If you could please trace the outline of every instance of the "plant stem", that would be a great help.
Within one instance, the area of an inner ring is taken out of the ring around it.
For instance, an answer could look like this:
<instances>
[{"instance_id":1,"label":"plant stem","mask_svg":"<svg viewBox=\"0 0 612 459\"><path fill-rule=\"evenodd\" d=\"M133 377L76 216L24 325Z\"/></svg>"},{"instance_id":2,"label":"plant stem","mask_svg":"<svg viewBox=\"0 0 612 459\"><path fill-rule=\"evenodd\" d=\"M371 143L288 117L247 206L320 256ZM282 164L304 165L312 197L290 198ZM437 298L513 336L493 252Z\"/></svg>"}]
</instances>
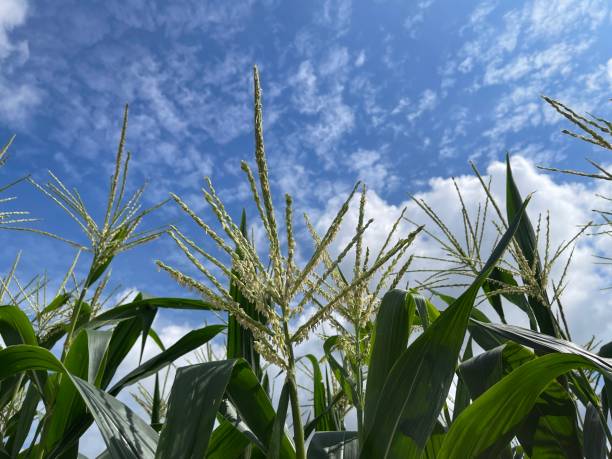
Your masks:
<instances>
[{"instance_id":1,"label":"plant stem","mask_svg":"<svg viewBox=\"0 0 612 459\"><path fill-rule=\"evenodd\" d=\"M300 407L298 396L297 386L294 374L288 375L290 393L290 397L292 414L295 446L296 450L296 459L306 459L303 427L301 418Z\"/></svg>"},{"instance_id":2,"label":"plant stem","mask_svg":"<svg viewBox=\"0 0 612 459\"><path fill-rule=\"evenodd\" d=\"M68 333L65 340L62 354L61 358L62 362L66 356L72 340L72 336L75 330L77 321L80 314L81 306L84 300L88 287L84 286L72 312Z\"/></svg>"},{"instance_id":3,"label":"plant stem","mask_svg":"<svg viewBox=\"0 0 612 459\"><path fill-rule=\"evenodd\" d=\"M361 443L363 432L363 401L364 397L363 390L363 379L361 363L361 349L360 342L361 338L359 322L357 319L354 324L355 332L355 341L357 388L357 400L355 400L355 405L357 418L358 432L358 438Z\"/></svg>"},{"instance_id":4,"label":"plant stem","mask_svg":"<svg viewBox=\"0 0 612 459\"><path fill-rule=\"evenodd\" d=\"M287 380L289 384L289 394L290 398L293 424L295 448L296 448L296 459L306 459L304 439L304 433L302 421L296 380L295 377L295 359L291 342L290 337L287 319L287 312L288 308L284 305L281 305L283 313L283 329L285 337L285 341L288 357L288 362Z\"/></svg>"}]
</instances>

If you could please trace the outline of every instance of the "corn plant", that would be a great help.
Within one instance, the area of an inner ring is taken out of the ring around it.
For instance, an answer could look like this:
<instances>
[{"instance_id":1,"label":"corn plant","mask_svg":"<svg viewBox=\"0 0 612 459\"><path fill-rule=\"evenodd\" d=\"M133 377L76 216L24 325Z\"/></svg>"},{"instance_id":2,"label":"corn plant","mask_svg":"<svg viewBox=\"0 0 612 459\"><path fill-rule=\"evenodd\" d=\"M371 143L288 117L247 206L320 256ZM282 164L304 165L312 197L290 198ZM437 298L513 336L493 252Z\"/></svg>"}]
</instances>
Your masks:
<instances>
[{"instance_id":1,"label":"corn plant","mask_svg":"<svg viewBox=\"0 0 612 459\"><path fill-rule=\"evenodd\" d=\"M402 212L378 255L371 254L363 239L369 225L365 213L366 188L361 187L358 221L352 240L332 256L332 243L360 185L354 187L328 229L321 236L306 217L305 224L314 241L313 255L301 266L296 257L292 198L286 195L282 236L276 214L263 141L262 101L259 73L254 70L256 176L246 162L242 162L257 214L255 221L265 233L269 245L261 252L248 237L246 215L236 224L208 179L204 196L216 223L196 214L178 195L170 196L217 248L207 251L173 225L166 231L201 276L190 276L160 260L157 265L201 299L137 297L130 302L103 307L109 266L116 254L160 236L161 231L135 232L150 210L139 210L142 189L124 201L129 155L123 156L127 122L126 110L104 218L99 224L90 216L81 197L53 176L50 185L36 185L75 219L87 236L87 243L65 241L92 255L85 279L76 280L77 255L57 293L47 300L45 276L23 283L16 278L16 261L1 284L0 295L11 303L0 307L0 332L5 346L0 351L0 457L78 458L79 437L95 421L108 448L101 457L124 458L446 458L486 457L517 458L566 457L606 458L612 439L608 426L612 389L612 362L609 344L596 353L571 342L560 299L564 281L552 282L550 268L574 241L549 252L549 222L532 224L526 211L530 198L522 198L507 160L505 212L490 192L490 183L475 170L487 198L472 220L457 187L465 234L463 244L425 201L417 202L434 225L399 235ZM159 307L225 312L228 324L212 324L191 331L166 348L151 326ZM448 258L430 257L429 278L409 291L398 288L411 270L410 245L422 230L438 241ZM167 400L158 373L226 331L226 359L217 359L212 353L200 362L178 368ZM141 390L137 398L151 417L145 421L115 397L122 391L150 376L156 376L153 394ZM325 337L320 355L296 355L298 345L325 323L336 333ZM312 420L299 403L299 374L309 376L307 389L313 394ZM598 118L586 120L558 104L556 108L597 134L608 125ZM133 347L140 350L141 361L121 379L114 376ZM517 308L529 317L529 329L507 324L507 308ZM271 400L270 373L274 365L283 382L276 407ZM493 225L499 234L488 257L482 243L485 224ZM161 351L142 363L142 355L146 339L153 339ZM481 301L489 301L502 323L494 323L478 307ZM464 291L455 299L440 290L450 283ZM354 254L351 277L341 264ZM357 431L345 430L355 412ZM5 220L28 218L4 213ZM541 238L546 239L544 254L538 249ZM315 311L308 317L301 317L308 306ZM451 267L434 267L438 262L451 262ZM286 428L289 410L292 433Z\"/></svg>"},{"instance_id":2,"label":"corn plant","mask_svg":"<svg viewBox=\"0 0 612 459\"><path fill-rule=\"evenodd\" d=\"M326 251L336 236L357 187L350 194L322 238L318 239L312 255L303 267L298 267L295 258L295 242L293 232L293 210L291 196L285 196L285 228L287 251L283 256L271 191L263 137L261 90L258 71L254 67L254 106L255 157L259 185L247 163L242 162L242 168L246 175L261 224L265 230L268 241L269 270L239 226L232 220L208 179L204 197L227 237L227 241L191 210L187 204L176 195L171 196L204 232L231 260L232 268L228 268L212 254L202 249L176 228L171 228L170 235L187 257L213 287L191 277L160 261L158 265L183 285L196 291L219 309L229 311L238 323L253 334L254 347L259 354L282 369L286 373L285 392L291 405L296 453L300 458L305 456L303 432L296 380L296 360L294 346L307 339L314 329L325 320L391 259L404 252L417 235L418 230L401 239L377 258L366 270L358 272L356 278L337 289L327 289L325 283L355 244L359 249L360 237L370 224L361 222L354 237L334 260L330 260L320 274L317 270L326 256ZM233 295L200 260L205 260L220 269L262 317L264 321L258 320L237 304ZM313 302L319 305L318 310L295 329L292 322L304 312L305 306Z\"/></svg>"},{"instance_id":3,"label":"corn plant","mask_svg":"<svg viewBox=\"0 0 612 459\"><path fill-rule=\"evenodd\" d=\"M0 334L4 344L0 382L1 456L60 457L76 456L79 438L92 423L98 412L92 408L95 404L118 403L110 395L167 365L174 359L202 345L222 331L223 325L208 326L190 333L155 360L145 362L111 387L110 383L120 365L141 336L141 357L146 338L150 335L159 341L151 326L158 308L209 309L202 301L170 298L145 299L140 293L132 302L107 307L108 296L104 292L109 280L108 268L115 255L160 236L158 230L137 233L136 229L146 215L154 209L140 210L141 188L125 200L129 153L124 160L124 146L127 124L126 110L104 220L99 226L91 216L77 191L70 191L56 176L47 186L35 185L72 217L84 231L89 241L82 244L33 228L21 228L65 241L79 249L55 295L46 295L48 278L44 275L24 284L15 275L17 260L2 282L0 289ZM75 271L80 251L91 252L91 262L84 279L78 280ZM22 213L6 212L2 214L6 227L23 222ZM62 349L59 359L52 351L58 344Z\"/></svg>"}]
</instances>

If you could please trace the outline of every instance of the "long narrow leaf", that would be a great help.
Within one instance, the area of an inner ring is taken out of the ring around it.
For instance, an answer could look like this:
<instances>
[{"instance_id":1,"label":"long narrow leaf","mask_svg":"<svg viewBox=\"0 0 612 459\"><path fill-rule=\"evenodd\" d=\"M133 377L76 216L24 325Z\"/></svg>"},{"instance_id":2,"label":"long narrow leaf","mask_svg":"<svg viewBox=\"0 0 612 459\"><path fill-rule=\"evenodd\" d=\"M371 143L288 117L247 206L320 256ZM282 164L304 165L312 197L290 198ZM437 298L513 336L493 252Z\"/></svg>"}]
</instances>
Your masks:
<instances>
[{"instance_id":1,"label":"long narrow leaf","mask_svg":"<svg viewBox=\"0 0 612 459\"><path fill-rule=\"evenodd\" d=\"M533 408L526 417L512 432L512 436L516 435L526 453L531 457L554 457L566 455L572 457L582 457L580 435L578 431L575 404L567 391L558 381L552 381L536 401ZM470 389L473 399L477 398L490 387L519 367L535 358L534 354L518 344L510 342L479 355L460 364L460 373ZM488 454L498 454L508 442L502 438L496 445L489 448Z\"/></svg>"},{"instance_id":2,"label":"long narrow leaf","mask_svg":"<svg viewBox=\"0 0 612 459\"><path fill-rule=\"evenodd\" d=\"M372 350L368 370L365 405L365 433L369 432L375 425L375 413L381 394L389 373L399 357L403 354L407 346L416 309L416 304L413 296L405 291L395 289L386 293L383 298L376 319Z\"/></svg>"},{"instance_id":3,"label":"long narrow leaf","mask_svg":"<svg viewBox=\"0 0 612 459\"><path fill-rule=\"evenodd\" d=\"M516 232L516 239L523 255L529 266L535 268L535 275L542 284L542 269L538 253L536 237L534 230L528 215L524 215ZM532 309L541 331L546 334L553 336L557 336L557 328L556 323L552 315L548 298L546 296L545 286L542 285L543 294L543 298L532 296L528 296L528 302ZM506 159L507 180L506 183L506 205L508 220L512 220L517 214L523 203L520 193L514 180L509 157L507 154Z\"/></svg>"},{"instance_id":4,"label":"long narrow leaf","mask_svg":"<svg viewBox=\"0 0 612 459\"><path fill-rule=\"evenodd\" d=\"M440 457L452 459L456 458L475 457L486 452L488 448L518 425L531 410L538 397L551 381L572 369L589 367L597 368L591 360L579 355L565 354L548 354L526 363L518 368L488 390L463 412L452 425L444 440Z\"/></svg>"},{"instance_id":5,"label":"long narrow leaf","mask_svg":"<svg viewBox=\"0 0 612 459\"><path fill-rule=\"evenodd\" d=\"M218 335L226 327L223 325L212 325L188 332L173 345L164 351L148 360L132 371L127 374L110 389L109 393L115 395L119 393L121 389L142 379L155 373L165 366L170 364L184 355L200 347Z\"/></svg>"},{"instance_id":6,"label":"long narrow leaf","mask_svg":"<svg viewBox=\"0 0 612 459\"><path fill-rule=\"evenodd\" d=\"M161 432L156 458L161 459L167 459L177 457L186 458L200 458L205 456L217 413L234 368L235 361L227 360L216 362L211 362L179 368L177 372L169 399L165 425Z\"/></svg>"},{"instance_id":7,"label":"long narrow leaf","mask_svg":"<svg viewBox=\"0 0 612 459\"><path fill-rule=\"evenodd\" d=\"M493 252L474 283L451 305L443 312L437 320L404 351L388 374L371 424L377 427L368 432L361 450L361 458L389 457L396 437L404 435L410 438L410 443L404 448L403 455L407 457L418 457L423 451L432 432L441 409L445 402L454 374L456 364L466 331L470 314L478 291L505 250L516 230L528 201L526 201Z\"/></svg>"},{"instance_id":8,"label":"long narrow leaf","mask_svg":"<svg viewBox=\"0 0 612 459\"><path fill-rule=\"evenodd\" d=\"M340 432L316 432L313 437L309 445L307 455L307 459L357 459L359 456L359 446L357 436L357 432L342 431Z\"/></svg>"},{"instance_id":9,"label":"long narrow leaf","mask_svg":"<svg viewBox=\"0 0 612 459\"><path fill-rule=\"evenodd\" d=\"M29 345L15 345L4 349L0 350L0 379L6 378L23 371L34 370L48 370L60 373L71 380L96 420L108 448L114 458L146 459L154 457L154 452L157 441L157 434L141 419L123 404L86 381L70 374L59 360L49 351L40 347Z\"/></svg>"},{"instance_id":10,"label":"long narrow leaf","mask_svg":"<svg viewBox=\"0 0 612 459\"><path fill-rule=\"evenodd\" d=\"M279 400L271 436L268 449L267 459L279 459L281 446L285 430L285 422L288 408L290 392L290 382L285 382L282 389Z\"/></svg>"}]
</instances>

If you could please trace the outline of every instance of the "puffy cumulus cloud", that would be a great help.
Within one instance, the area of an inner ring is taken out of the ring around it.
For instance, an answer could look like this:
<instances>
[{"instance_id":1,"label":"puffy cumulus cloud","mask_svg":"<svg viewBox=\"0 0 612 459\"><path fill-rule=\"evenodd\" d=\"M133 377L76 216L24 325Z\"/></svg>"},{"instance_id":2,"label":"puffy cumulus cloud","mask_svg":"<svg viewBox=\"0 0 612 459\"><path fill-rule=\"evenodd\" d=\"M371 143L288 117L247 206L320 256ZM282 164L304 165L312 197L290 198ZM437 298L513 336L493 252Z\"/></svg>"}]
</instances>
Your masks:
<instances>
[{"instance_id":1,"label":"puffy cumulus cloud","mask_svg":"<svg viewBox=\"0 0 612 459\"><path fill-rule=\"evenodd\" d=\"M540 214L543 226L548 211L551 215L550 246L553 251L576 234L581 225L595 219L592 209L605 207L606 203L595 195L612 196L612 185L602 181L576 181L538 170L532 161L520 156L513 156L512 161L514 176L523 195L534 193L527 212L535 226ZM604 266L596 264L596 255L610 254L612 243L605 235L597 237L586 235L579 240L575 248L567 278L567 286L561 298L574 340L583 344L593 335L606 342L612 337L612 323L608 320L612 302L604 289L612 285L611 272ZM376 219L366 234L366 245L376 254L403 207L407 207L407 218L417 223L427 225L427 229L438 235L436 228L415 203L409 200L396 204L387 202L373 189L368 192L366 216ZM416 198L425 200L454 234L463 236L463 222L460 210L460 205L452 179L448 177L435 177L430 179L425 190L415 195ZM484 202L484 192L477 177L465 175L455 178L471 218L475 219L479 202ZM504 213L506 165L495 160L482 172L492 179L492 193L501 205ZM447 258L434 239L423 234L414 243L410 251L414 255ZM356 204L349 212L334 247L338 251L350 241L357 223L358 212ZM325 228L331 221L343 198L329 200L328 206L317 217L319 228ZM490 225L483 241L485 259L492 247L496 236L495 228ZM552 280L559 281L569 250L557 263L552 271ZM521 312L508 309L509 320L522 325L528 324ZM414 269L429 269L434 262L426 260L417 260ZM399 234L405 235L415 227L404 221L400 226ZM412 283L424 277L424 273L412 273L407 280ZM350 269L351 259L345 262L346 269ZM544 254L545 243L542 237L541 250ZM461 289L451 289L451 293L458 294Z\"/></svg>"}]
</instances>

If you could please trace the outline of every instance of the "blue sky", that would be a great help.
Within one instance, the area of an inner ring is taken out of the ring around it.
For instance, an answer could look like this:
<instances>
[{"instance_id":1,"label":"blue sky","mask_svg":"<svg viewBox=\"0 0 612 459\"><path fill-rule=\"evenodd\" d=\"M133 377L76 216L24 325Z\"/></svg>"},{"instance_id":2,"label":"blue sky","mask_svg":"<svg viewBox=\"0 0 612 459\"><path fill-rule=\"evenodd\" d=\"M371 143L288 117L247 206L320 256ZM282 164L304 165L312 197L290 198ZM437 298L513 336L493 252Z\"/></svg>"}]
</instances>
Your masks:
<instances>
[{"instance_id":1,"label":"blue sky","mask_svg":"<svg viewBox=\"0 0 612 459\"><path fill-rule=\"evenodd\" d=\"M47 2L1 0L0 9L0 141L16 134L7 165L0 170L0 184L26 174L45 182L47 168L78 189L92 210L102 208L118 139L123 104L131 104L127 146L133 154L130 187L149 182L145 203L154 204L176 191L207 217L199 190L208 175L233 214L249 203L247 190L238 161L253 158L251 66L258 64L263 82L266 144L275 195L286 191L295 197L298 216L306 210L318 221L327 221L356 180L364 180L370 188L370 212L383 225L393 220L412 192L431 200L449 220L457 217L450 176L456 176L466 189L468 205L478 202L477 182L468 175L470 158L503 186L502 158L507 150L516 156L517 177L525 192L538 191L531 212L551 211L551 219L558 222L553 239L560 242L591 217L595 193L608 190L602 185L537 171L535 164L566 168L584 168L584 156L609 163L604 153L560 134L565 124L538 96L547 94L577 109L612 118L612 8L607 0L568 0L455 2L450 0L394 1L333 0L301 2L259 1L178 1L108 0L104 2L61 0ZM602 292L595 302L581 287L587 284L594 291L612 284L609 274L593 265L593 256L611 248L600 240L586 242L576 250L574 282L567 290L566 308L580 342L593 333L608 341L612 334L608 311L612 304ZM172 243L166 238L118 257L112 273L115 284L159 295L179 295L183 292L152 264L156 258L178 260ZM46 268L52 275L67 269L72 250L60 243L35 236L4 232L0 232L0 271L5 273L18 250L23 249L20 275L25 278ZM44 220L34 226L79 239L78 228L24 182L11 191L20 198L11 208L27 209ZM162 317L165 336L174 339L203 318L176 314ZM188 224L171 203L151 217L148 227L169 223ZM419 250L431 249L424 240Z\"/></svg>"},{"instance_id":2,"label":"blue sky","mask_svg":"<svg viewBox=\"0 0 612 459\"><path fill-rule=\"evenodd\" d=\"M100 208L112 167L124 102L131 104L127 146L133 153L131 186L148 181L147 203L159 202L174 190L200 211L204 208L199 190L207 174L236 216L248 200L238 161L253 158L251 66L259 65L263 83L267 151L275 192L291 192L300 208L321 217L338 196L344 196L356 180L363 179L384 205L399 206L410 193L433 191L432 178L469 173L469 158L484 168L510 150L534 164L580 168L585 155L604 162L604 154L560 134L562 120L538 98L542 93L557 98L578 109L609 115L612 80L612 21L607 1L466 2L436 1L402 2L398 1L352 2L348 0L312 2L108 1L104 2L4 0L0 7L0 139L16 134L8 165L1 170L3 182L26 173L43 182L48 168L79 190L92 209ZM152 261L172 252L172 244L165 239L118 258L113 273L125 288L141 289L157 295L181 293L175 285L153 267ZM68 247L33 236L1 233L4 270L18 249L23 247L22 271L28 275L45 267L52 273L66 268ZM25 183L12 190L19 197L18 206L45 220L38 227L76 238L78 228ZM150 220L150 226L184 222L174 206L168 204Z\"/></svg>"}]
</instances>

